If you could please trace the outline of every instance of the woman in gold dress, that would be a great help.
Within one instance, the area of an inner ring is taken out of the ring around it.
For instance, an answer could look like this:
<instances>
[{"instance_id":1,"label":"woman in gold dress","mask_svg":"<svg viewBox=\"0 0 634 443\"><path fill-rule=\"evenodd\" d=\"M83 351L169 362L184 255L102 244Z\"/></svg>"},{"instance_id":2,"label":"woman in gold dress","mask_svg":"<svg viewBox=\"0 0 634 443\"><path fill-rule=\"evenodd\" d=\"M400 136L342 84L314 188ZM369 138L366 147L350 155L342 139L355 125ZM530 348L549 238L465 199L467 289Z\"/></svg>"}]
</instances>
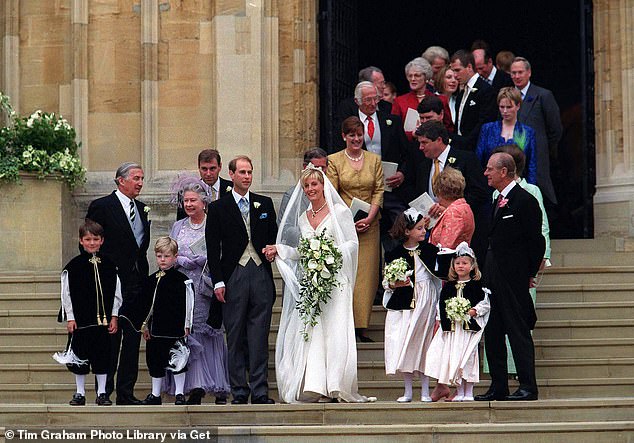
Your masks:
<instances>
[{"instance_id":1,"label":"woman in gold dress","mask_svg":"<svg viewBox=\"0 0 634 443\"><path fill-rule=\"evenodd\" d=\"M384 189L382 164L379 156L362 149L364 140L364 126L357 116L344 119L342 126L342 136L347 145L345 149L329 156L327 175L334 187L349 207L355 197L371 205L367 217L356 220L355 225L359 241L359 262L353 297L353 310L356 336L358 341L365 342L373 341L365 334L369 324L372 307L379 280L379 262L380 252L379 229L379 210L382 206Z\"/></svg>"}]
</instances>

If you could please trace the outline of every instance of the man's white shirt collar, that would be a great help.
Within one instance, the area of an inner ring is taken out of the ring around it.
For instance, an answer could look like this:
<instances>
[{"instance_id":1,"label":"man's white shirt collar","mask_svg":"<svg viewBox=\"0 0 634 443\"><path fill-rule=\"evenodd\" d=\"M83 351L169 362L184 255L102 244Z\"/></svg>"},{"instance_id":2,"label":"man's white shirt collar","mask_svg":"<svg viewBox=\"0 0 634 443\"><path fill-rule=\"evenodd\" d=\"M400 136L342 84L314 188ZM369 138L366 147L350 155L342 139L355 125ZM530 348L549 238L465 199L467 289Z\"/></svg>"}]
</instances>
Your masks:
<instances>
[{"instance_id":1,"label":"man's white shirt collar","mask_svg":"<svg viewBox=\"0 0 634 443\"><path fill-rule=\"evenodd\" d=\"M130 212L130 201L134 201L124 194L118 189L115 192L115 194L118 198L120 202L126 213Z\"/></svg>"},{"instance_id":2,"label":"man's white shirt collar","mask_svg":"<svg viewBox=\"0 0 634 443\"><path fill-rule=\"evenodd\" d=\"M245 198L250 205L250 191L246 191L248 192L243 196L239 194L233 189L231 191L236 204L243 198Z\"/></svg>"},{"instance_id":3,"label":"man's white shirt collar","mask_svg":"<svg viewBox=\"0 0 634 443\"><path fill-rule=\"evenodd\" d=\"M493 81L496 74L497 70L495 66L493 66L491 71L487 79L488 80L491 85Z\"/></svg>"},{"instance_id":4,"label":"man's white shirt collar","mask_svg":"<svg viewBox=\"0 0 634 443\"><path fill-rule=\"evenodd\" d=\"M373 114L369 115L364 114L359 108L358 112L360 120L367 126L367 118L370 117L371 117L373 121L378 123L378 119L376 110Z\"/></svg>"},{"instance_id":5,"label":"man's white shirt collar","mask_svg":"<svg viewBox=\"0 0 634 443\"><path fill-rule=\"evenodd\" d=\"M446 147L437 158L441 167L441 169L444 169L450 148L450 147L449 143Z\"/></svg>"},{"instance_id":6,"label":"man's white shirt collar","mask_svg":"<svg viewBox=\"0 0 634 443\"><path fill-rule=\"evenodd\" d=\"M476 73L471 77L467 83L467 85L469 88L469 90L473 89L475 84L480 76Z\"/></svg>"},{"instance_id":7,"label":"man's white shirt collar","mask_svg":"<svg viewBox=\"0 0 634 443\"><path fill-rule=\"evenodd\" d=\"M527 92L529 88L531 83L530 84L530 80L526 85L525 87L520 90L523 99L524 98L527 96Z\"/></svg>"},{"instance_id":8,"label":"man's white shirt collar","mask_svg":"<svg viewBox=\"0 0 634 443\"><path fill-rule=\"evenodd\" d=\"M501 196L502 194L503 198L506 198L508 194L517 184L515 180L512 180L501 192Z\"/></svg>"}]
</instances>

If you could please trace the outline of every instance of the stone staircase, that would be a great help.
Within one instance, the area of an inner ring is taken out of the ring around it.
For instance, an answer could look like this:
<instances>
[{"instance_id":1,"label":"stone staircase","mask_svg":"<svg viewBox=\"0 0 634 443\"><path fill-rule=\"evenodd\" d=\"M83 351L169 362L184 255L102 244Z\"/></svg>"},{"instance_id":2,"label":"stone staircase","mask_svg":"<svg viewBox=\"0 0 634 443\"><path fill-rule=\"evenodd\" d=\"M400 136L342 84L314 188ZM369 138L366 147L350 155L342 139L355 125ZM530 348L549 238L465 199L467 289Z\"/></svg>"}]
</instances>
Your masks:
<instances>
[{"instance_id":1,"label":"stone staircase","mask_svg":"<svg viewBox=\"0 0 634 443\"><path fill-rule=\"evenodd\" d=\"M437 441L449 441L469 435L479 439L504 434L514 441L543 441L551 437L566 441L566 436L583 441L634 441L634 265L634 253L616 252L610 242L602 240L553 241L553 267L549 269L538 289L537 303L538 323L534 332L540 401L521 404L509 402L478 403L396 404L393 400L402 394L402 381L385 376L382 337L385 312L381 306L373 309L369 334L377 342L358 344L358 371L360 392L380 398L377 404L352 405L346 404L324 405L226 406L207 405L182 408L168 405L150 408L111 407L108 411L125 413L108 414L107 426L125 427L164 428L215 426L221 441L317 441L344 436L347 441L388 440L396 437L416 441L433 437ZM55 321L59 305L59 285L57 272L37 275L26 273L0 274L0 418L0 426L57 426L88 427L102 422L104 409L91 406L70 409L66 404L74 389L73 377L66 369L53 361L50 355L66 347L66 329ZM281 307L275 306L270 338L270 378L275 397L274 346ZM150 389L142 345L137 396L143 397ZM489 383L485 374L475 393L485 390Z\"/></svg>"}]
</instances>

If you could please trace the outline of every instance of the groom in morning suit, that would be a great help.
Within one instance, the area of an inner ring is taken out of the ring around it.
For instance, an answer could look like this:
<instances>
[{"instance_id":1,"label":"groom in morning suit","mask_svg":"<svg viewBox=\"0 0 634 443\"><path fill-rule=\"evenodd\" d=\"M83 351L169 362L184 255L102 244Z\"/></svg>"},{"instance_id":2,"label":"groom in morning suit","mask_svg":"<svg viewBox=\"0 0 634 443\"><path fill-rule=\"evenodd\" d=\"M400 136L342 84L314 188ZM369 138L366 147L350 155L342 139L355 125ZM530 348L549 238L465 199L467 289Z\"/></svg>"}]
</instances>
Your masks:
<instances>
[{"instance_id":1,"label":"groom in morning suit","mask_svg":"<svg viewBox=\"0 0 634 443\"><path fill-rule=\"evenodd\" d=\"M150 240L150 224L148 217L149 207L136 199L140 193L143 186L144 174L141 166L127 161L118 168L115 175L116 190L110 195L91 201L86 217L100 224L104 229L104 242L100 251L116 264L122 288L123 303L119 313L121 318L128 320L119 322L119 331L112 336L112 352L106 387L108 398L114 389L114 374L118 372L116 383L116 405L138 405L141 401L134 397L134 386L137 380L140 337L139 329L143 320L142 280L147 277L149 268L146 254Z\"/></svg>"},{"instance_id":2,"label":"groom in morning suit","mask_svg":"<svg viewBox=\"0 0 634 443\"><path fill-rule=\"evenodd\" d=\"M271 404L275 402L268 397L268 338L275 293L271 267L263 252L265 245L275 244L277 229L275 210L271 199L249 191L252 181L252 162L247 156L238 156L229 163L229 173L234 185L231 195L211 203L208 208L208 215L206 227L206 240L209 268L216 298L223 304L223 317L226 330L229 355L229 373L233 399L231 404L246 404L250 393L252 404Z\"/></svg>"},{"instance_id":3,"label":"groom in morning suit","mask_svg":"<svg viewBox=\"0 0 634 443\"><path fill-rule=\"evenodd\" d=\"M500 195L494 205L488 239L488 246L483 275L487 286L490 290L491 314L484 333L486 351L492 381L489 390L475 399L480 401L503 400L538 400L538 391L535 373L535 363L534 346L531 334L537 319L535 309L529 291L542 261L545 249L545 241L541 232L542 214L536 199L518 185L515 179L516 166L512 157L506 153L495 153L490 157L485 172L489 185L499 191ZM508 378L506 336L508 336L519 379L519 390L508 396Z\"/></svg>"}]
</instances>

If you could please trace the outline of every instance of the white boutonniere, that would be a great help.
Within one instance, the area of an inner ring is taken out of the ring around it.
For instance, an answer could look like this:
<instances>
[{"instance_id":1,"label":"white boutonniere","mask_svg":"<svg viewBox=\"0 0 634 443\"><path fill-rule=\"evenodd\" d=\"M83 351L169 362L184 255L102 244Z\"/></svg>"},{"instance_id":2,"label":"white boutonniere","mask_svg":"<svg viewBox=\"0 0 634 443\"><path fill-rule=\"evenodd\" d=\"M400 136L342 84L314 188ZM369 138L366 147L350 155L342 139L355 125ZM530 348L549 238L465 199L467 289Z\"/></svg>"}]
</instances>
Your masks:
<instances>
[{"instance_id":1,"label":"white boutonniere","mask_svg":"<svg viewBox=\"0 0 634 443\"><path fill-rule=\"evenodd\" d=\"M478 90L478 88L472 87L474 88L470 88L470 91L474 92Z\"/></svg>"},{"instance_id":2,"label":"white boutonniere","mask_svg":"<svg viewBox=\"0 0 634 443\"><path fill-rule=\"evenodd\" d=\"M253 204L256 209L260 207L261 205L261 203L259 202L254 202L254 204Z\"/></svg>"},{"instance_id":3,"label":"white boutonniere","mask_svg":"<svg viewBox=\"0 0 634 443\"><path fill-rule=\"evenodd\" d=\"M455 163L456 159L455 157L449 157L447 161L450 162L448 163L453 165Z\"/></svg>"},{"instance_id":4,"label":"white boutonniere","mask_svg":"<svg viewBox=\"0 0 634 443\"><path fill-rule=\"evenodd\" d=\"M473 106L476 105L476 102L472 100L470 100L469 106Z\"/></svg>"},{"instance_id":5,"label":"white boutonniere","mask_svg":"<svg viewBox=\"0 0 634 443\"><path fill-rule=\"evenodd\" d=\"M144 207L144 211L146 214L150 214L149 213L151 210L152 209L148 206L146 206Z\"/></svg>"},{"instance_id":6,"label":"white boutonniere","mask_svg":"<svg viewBox=\"0 0 634 443\"><path fill-rule=\"evenodd\" d=\"M391 126L392 124L392 120L388 119L386 121L387 126Z\"/></svg>"},{"instance_id":7,"label":"white boutonniere","mask_svg":"<svg viewBox=\"0 0 634 443\"><path fill-rule=\"evenodd\" d=\"M226 188L226 192L230 192L232 189L232 187L231 186L227 186Z\"/></svg>"}]
</instances>

